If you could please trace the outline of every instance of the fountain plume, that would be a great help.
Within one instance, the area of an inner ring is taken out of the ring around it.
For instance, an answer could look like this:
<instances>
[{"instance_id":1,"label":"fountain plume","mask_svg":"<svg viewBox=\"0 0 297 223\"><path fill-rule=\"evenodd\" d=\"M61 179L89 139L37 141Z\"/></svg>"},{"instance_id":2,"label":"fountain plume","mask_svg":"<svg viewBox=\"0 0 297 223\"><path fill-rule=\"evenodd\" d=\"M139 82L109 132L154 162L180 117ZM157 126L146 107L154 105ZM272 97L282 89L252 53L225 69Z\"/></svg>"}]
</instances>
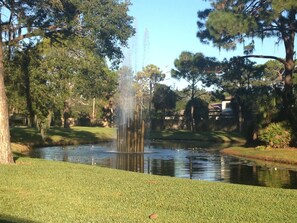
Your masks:
<instances>
[{"instance_id":1,"label":"fountain plume","mask_svg":"<svg viewBox=\"0 0 297 223\"><path fill-rule=\"evenodd\" d=\"M144 122L142 116L141 109L136 105L135 100L135 93L133 85L133 77L131 69L127 67L123 67L120 71L119 87L118 91L119 93L119 106L118 119L117 142L117 151L123 153L143 153L144 149Z\"/></svg>"}]
</instances>

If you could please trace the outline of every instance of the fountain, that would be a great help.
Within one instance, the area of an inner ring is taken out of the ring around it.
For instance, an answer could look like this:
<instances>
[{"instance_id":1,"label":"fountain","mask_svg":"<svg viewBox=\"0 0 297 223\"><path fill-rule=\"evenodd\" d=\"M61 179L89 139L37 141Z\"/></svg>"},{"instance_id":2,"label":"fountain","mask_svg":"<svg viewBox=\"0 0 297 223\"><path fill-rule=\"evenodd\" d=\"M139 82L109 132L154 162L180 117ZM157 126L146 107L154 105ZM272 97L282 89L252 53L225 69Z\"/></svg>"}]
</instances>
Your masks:
<instances>
[{"instance_id":1,"label":"fountain","mask_svg":"<svg viewBox=\"0 0 297 223\"><path fill-rule=\"evenodd\" d=\"M144 121L142 117L140 109L135 109L133 118L125 116L124 119L126 120L121 120L117 130L117 152L124 153L143 153L144 151ZM122 119L121 116L120 119Z\"/></svg>"},{"instance_id":2,"label":"fountain","mask_svg":"<svg viewBox=\"0 0 297 223\"><path fill-rule=\"evenodd\" d=\"M119 73L120 74L118 91L119 93L117 123L117 153L144 153L144 140L145 124L142 116L142 112L140 107L135 104L135 92L133 86L133 73L129 67L122 67Z\"/></svg>"}]
</instances>

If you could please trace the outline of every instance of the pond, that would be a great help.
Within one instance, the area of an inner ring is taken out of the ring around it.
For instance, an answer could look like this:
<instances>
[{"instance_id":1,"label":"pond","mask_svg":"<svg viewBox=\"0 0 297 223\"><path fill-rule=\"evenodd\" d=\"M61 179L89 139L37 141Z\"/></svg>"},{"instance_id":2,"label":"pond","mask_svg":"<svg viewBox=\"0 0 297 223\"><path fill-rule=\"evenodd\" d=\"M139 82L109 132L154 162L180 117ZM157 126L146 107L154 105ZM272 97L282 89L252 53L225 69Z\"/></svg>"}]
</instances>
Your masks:
<instances>
[{"instance_id":1,"label":"pond","mask_svg":"<svg viewBox=\"0 0 297 223\"><path fill-rule=\"evenodd\" d=\"M276 164L263 163L260 165L256 162L221 154L220 149L231 145L219 144L200 143L186 142L153 142L145 146L145 154L120 154L110 148L115 148L115 144L111 143L102 143L95 145L66 146L64 147L49 147L34 149L29 155L30 157L69 162L96 165L103 167L113 168L150 174L192 179L197 180L218 181L222 182L240 184L261 186L293 189L297 189L297 168L276 166Z\"/></svg>"}]
</instances>

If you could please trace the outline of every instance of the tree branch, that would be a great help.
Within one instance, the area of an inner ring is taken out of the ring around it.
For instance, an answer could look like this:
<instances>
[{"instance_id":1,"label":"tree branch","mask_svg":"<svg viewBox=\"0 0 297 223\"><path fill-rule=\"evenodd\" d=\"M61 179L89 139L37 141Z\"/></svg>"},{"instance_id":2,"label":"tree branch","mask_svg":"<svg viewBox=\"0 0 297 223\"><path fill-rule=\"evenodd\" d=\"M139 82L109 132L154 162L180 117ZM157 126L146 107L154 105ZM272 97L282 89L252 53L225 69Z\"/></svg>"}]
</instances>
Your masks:
<instances>
[{"instance_id":1,"label":"tree branch","mask_svg":"<svg viewBox=\"0 0 297 223\"><path fill-rule=\"evenodd\" d=\"M247 55L245 56L239 56L239 58L256 58L271 59L276 60L280 62L285 65L286 65L286 61L283 59L275 56L259 55Z\"/></svg>"},{"instance_id":2,"label":"tree branch","mask_svg":"<svg viewBox=\"0 0 297 223\"><path fill-rule=\"evenodd\" d=\"M14 38L4 42L5 44L10 45L14 45L18 43L20 41L26 38L28 38L38 36L46 36L51 38L53 34L58 33L62 33L63 31L67 31L67 28L61 28L51 25L53 26L43 27L39 27L30 32L20 35Z\"/></svg>"}]
</instances>

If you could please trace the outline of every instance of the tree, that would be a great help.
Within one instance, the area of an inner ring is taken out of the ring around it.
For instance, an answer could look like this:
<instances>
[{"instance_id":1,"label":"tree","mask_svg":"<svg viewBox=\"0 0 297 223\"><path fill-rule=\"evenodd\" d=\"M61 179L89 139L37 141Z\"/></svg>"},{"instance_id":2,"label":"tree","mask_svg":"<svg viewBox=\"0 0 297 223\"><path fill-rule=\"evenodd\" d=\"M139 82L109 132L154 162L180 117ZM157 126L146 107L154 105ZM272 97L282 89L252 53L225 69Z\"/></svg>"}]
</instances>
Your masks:
<instances>
[{"instance_id":1,"label":"tree","mask_svg":"<svg viewBox=\"0 0 297 223\"><path fill-rule=\"evenodd\" d=\"M225 59L222 63L221 65L221 69L222 73L219 77L221 77L219 79L220 87L223 87L225 91L232 95L234 90L236 91L237 88L241 88L250 89L258 85L259 85L259 81L263 78L264 66L256 66L256 63L251 61L246 58L242 58L234 57L229 60L229 61Z\"/></svg>"},{"instance_id":2,"label":"tree","mask_svg":"<svg viewBox=\"0 0 297 223\"><path fill-rule=\"evenodd\" d=\"M4 47L8 48L8 59L12 57L15 48L30 39L36 43L43 40L45 36L57 41L61 38L65 38L72 35L79 36L89 41L84 42L88 48L94 50L103 57L107 57L116 64L122 58L121 47L126 45L130 36L134 34L134 30L132 27L132 18L127 14L129 3L125 1L117 1L113 0L101 2L93 1L65 0L67 1L47 0L36 1L32 0L22 1L0 1L0 8L1 15L0 20L0 30L1 34L0 39L0 124L1 122L0 134L0 163L3 164L13 163L13 159L10 146L10 140L8 116L8 110L4 82L3 51Z\"/></svg>"},{"instance_id":3,"label":"tree","mask_svg":"<svg viewBox=\"0 0 297 223\"><path fill-rule=\"evenodd\" d=\"M155 109L157 110L161 110L164 114L166 111L166 109L171 110L171 109L175 109L177 98L178 97L176 93L170 89L171 88L163 84L157 84L156 89L154 93L152 101Z\"/></svg>"},{"instance_id":4,"label":"tree","mask_svg":"<svg viewBox=\"0 0 297 223\"><path fill-rule=\"evenodd\" d=\"M152 104L152 99L156 84L164 80L165 78L165 74L156 65L150 64L143 68L143 70L137 73L136 78L135 78L139 88L138 96L140 96L144 101L145 97L148 97L148 105L149 119L150 117L151 110Z\"/></svg>"},{"instance_id":5,"label":"tree","mask_svg":"<svg viewBox=\"0 0 297 223\"><path fill-rule=\"evenodd\" d=\"M275 61L271 61L263 65L257 65L246 58L233 57L229 61L225 60L222 64L222 73L219 77L219 87L233 97L232 102L232 108L234 113L238 119L238 127L239 131L245 130L246 133L249 140L255 139L258 129L272 120L277 119L278 115L280 100L277 93L280 91L280 85L276 74L278 71L276 66L280 64L275 64Z\"/></svg>"},{"instance_id":6,"label":"tree","mask_svg":"<svg viewBox=\"0 0 297 223\"><path fill-rule=\"evenodd\" d=\"M284 111L291 122L294 116L293 109L295 101L293 93L293 71L295 67L294 56L295 52L294 49L295 35L297 31L297 2L294 0L275 0L271 1L263 0L247 0L243 1L231 0L212 0L212 7L198 12L198 16L199 20L197 24L199 29L197 36L203 43L208 43L212 42L216 47L235 50L237 43L241 43L245 44L246 40L253 38L250 44L245 45L245 53L248 54L252 53L255 46L254 37L262 39L277 37L277 43L283 41L286 54L284 58L268 55L248 55L244 57L256 57L261 58L274 59L282 63L284 67L283 77L285 82L283 94L283 99Z\"/></svg>"},{"instance_id":7,"label":"tree","mask_svg":"<svg viewBox=\"0 0 297 223\"><path fill-rule=\"evenodd\" d=\"M72 107L77 107L78 104L86 105L90 99L101 98L107 98L116 87L116 73L110 70L101 56L84 47L80 38L72 38L67 40L63 40L63 44L45 39L40 43L33 47L28 46L20 51L16 52L13 61L15 62L13 74L21 73L21 76L16 77L21 88L18 92L20 98L25 95L27 107L27 112L23 112L23 114L27 113L29 117L29 126L37 127L41 132L45 133L50 124L52 114L63 114L63 124L65 128L70 128L68 119L73 115L72 111ZM61 117L54 116L56 120L61 120ZM16 75L9 75L6 80L12 77ZM10 102L12 98L8 97Z\"/></svg>"},{"instance_id":8,"label":"tree","mask_svg":"<svg viewBox=\"0 0 297 223\"><path fill-rule=\"evenodd\" d=\"M40 36L39 31L44 30L42 34L52 32L51 24L54 22L53 18L58 18L58 11L60 11L61 4L57 2L45 1L23 1L1 1L0 6L1 15L0 20L0 71L0 121L1 125L0 132L1 137L0 140L0 163L3 164L13 163L13 157L11 152L10 143L9 123L7 101L5 92L4 77L4 63L3 61L4 57L3 52L4 46L9 48L9 58L10 58L14 45L18 44L21 41L31 36Z\"/></svg>"},{"instance_id":9,"label":"tree","mask_svg":"<svg viewBox=\"0 0 297 223\"><path fill-rule=\"evenodd\" d=\"M208 103L203 100L199 98L195 98L190 100L189 100L186 106L184 114L187 128L191 130L192 131L199 130L199 124L202 123L203 120L208 120Z\"/></svg>"},{"instance_id":10,"label":"tree","mask_svg":"<svg viewBox=\"0 0 297 223\"><path fill-rule=\"evenodd\" d=\"M171 77L178 79L185 79L189 84L186 90L191 92L190 94L191 100L193 100L198 90L198 83L200 82L206 86L209 86L210 81L215 75L215 71L217 64L215 58L205 57L202 53L198 53L194 54L190 52L182 52L179 57L179 58L174 61L175 69L171 69Z\"/></svg>"},{"instance_id":11,"label":"tree","mask_svg":"<svg viewBox=\"0 0 297 223\"><path fill-rule=\"evenodd\" d=\"M195 123L199 120L194 118L194 112L198 113L197 112L197 107L195 111L196 101L202 101L195 98L199 91L198 86L199 81L203 86L209 87L211 84L215 84L215 80L217 80L216 75L216 71L218 67L219 63L217 62L215 58L210 57L206 57L201 53L196 53L194 54L190 52L185 51L180 54L179 58L174 61L175 69L171 69L171 77L178 79L185 79L189 84L185 91L186 92L190 92L190 100L187 105L191 105L193 107L188 111L192 113L189 117L191 118L191 129L193 132Z\"/></svg>"},{"instance_id":12,"label":"tree","mask_svg":"<svg viewBox=\"0 0 297 223\"><path fill-rule=\"evenodd\" d=\"M159 110L161 113L161 117L162 127L166 115L166 111L174 110L176 106L177 98L178 100L178 95L167 86L162 84L157 84L154 93L152 100L153 105L154 105L156 117Z\"/></svg>"}]
</instances>

